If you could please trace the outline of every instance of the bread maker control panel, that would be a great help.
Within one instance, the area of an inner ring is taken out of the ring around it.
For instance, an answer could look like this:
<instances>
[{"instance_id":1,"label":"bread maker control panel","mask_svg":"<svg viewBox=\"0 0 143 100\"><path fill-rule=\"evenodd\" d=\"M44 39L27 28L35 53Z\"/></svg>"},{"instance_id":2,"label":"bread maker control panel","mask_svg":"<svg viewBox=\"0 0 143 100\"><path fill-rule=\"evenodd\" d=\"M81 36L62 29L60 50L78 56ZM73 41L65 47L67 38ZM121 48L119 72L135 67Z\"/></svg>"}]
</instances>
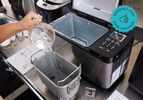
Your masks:
<instances>
[{"instance_id":1,"label":"bread maker control panel","mask_svg":"<svg viewBox=\"0 0 143 100\"><path fill-rule=\"evenodd\" d=\"M121 43L126 37L127 36L116 31L113 32L108 36L104 39L102 40L104 41L99 44L100 51L101 50L104 52L108 53L112 52L115 48L119 47Z\"/></svg>"}]
</instances>

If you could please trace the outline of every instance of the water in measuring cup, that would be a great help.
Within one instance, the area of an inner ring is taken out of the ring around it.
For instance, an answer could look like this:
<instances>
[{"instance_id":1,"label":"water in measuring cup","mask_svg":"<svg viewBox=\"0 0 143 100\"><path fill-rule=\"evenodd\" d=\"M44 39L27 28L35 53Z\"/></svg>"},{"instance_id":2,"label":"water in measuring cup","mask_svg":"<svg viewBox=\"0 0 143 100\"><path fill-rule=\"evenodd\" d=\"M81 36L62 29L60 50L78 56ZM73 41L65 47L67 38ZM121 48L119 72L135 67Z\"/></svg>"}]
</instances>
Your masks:
<instances>
[{"instance_id":1,"label":"water in measuring cup","mask_svg":"<svg viewBox=\"0 0 143 100\"><path fill-rule=\"evenodd\" d=\"M52 51L53 42L51 38L50 39L49 35L46 34L48 33L42 32L38 32L40 33L35 32L37 33L34 33L32 37L31 38L31 39L34 44L35 45L39 48L44 50L47 51Z\"/></svg>"}]
</instances>

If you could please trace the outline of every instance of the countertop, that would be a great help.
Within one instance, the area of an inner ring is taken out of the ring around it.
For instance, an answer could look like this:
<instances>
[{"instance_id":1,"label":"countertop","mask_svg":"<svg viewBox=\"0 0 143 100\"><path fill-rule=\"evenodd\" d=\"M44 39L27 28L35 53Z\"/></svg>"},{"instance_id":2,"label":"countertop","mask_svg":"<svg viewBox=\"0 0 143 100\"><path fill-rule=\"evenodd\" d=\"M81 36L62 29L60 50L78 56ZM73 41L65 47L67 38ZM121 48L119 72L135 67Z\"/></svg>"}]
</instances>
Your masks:
<instances>
[{"instance_id":1,"label":"countertop","mask_svg":"<svg viewBox=\"0 0 143 100\"><path fill-rule=\"evenodd\" d=\"M129 87L128 80L134 64L140 49L142 45L142 43L140 43L133 47L129 63L127 69L124 74L124 75L120 77L117 81L110 89L106 90L92 84L91 82L84 78L81 79L81 84L78 92L76 95L75 100L105 100L112 94L114 90L118 90L120 93L124 95L131 100L142 100L142 97L135 92ZM41 100L43 99L50 100L58 100L58 99L54 94L49 91L47 87L43 84L38 75L37 71L33 68L28 72L24 75L23 75L16 70L13 66L10 66L14 71L29 87ZM59 53L61 55L66 59L71 62L75 64L79 64L78 63L73 54L72 51L71 45L69 43L57 36L56 35L56 40L54 46L54 51ZM3 49L1 49L2 52L5 56L7 58L14 54L29 44L29 40L27 38L21 37L19 38L17 38L16 41L14 41L13 45ZM85 96L85 87L95 88L96 90L96 95L94 98Z\"/></svg>"}]
</instances>

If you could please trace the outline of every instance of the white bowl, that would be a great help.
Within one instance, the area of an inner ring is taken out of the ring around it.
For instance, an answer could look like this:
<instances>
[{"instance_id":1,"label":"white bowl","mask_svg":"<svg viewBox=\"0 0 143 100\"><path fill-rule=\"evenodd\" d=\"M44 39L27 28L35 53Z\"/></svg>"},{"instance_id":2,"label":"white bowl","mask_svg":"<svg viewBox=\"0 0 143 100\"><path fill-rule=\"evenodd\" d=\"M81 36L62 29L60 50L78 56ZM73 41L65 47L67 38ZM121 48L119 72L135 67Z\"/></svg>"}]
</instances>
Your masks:
<instances>
[{"instance_id":1,"label":"white bowl","mask_svg":"<svg viewBox=\"0 0 143 100\"><path fill-rule=\"evenodd\" d=\"M23 30L23 33L24 37L28 37L29 35L29 34L28 30Z\"/></svg>"},{"instance_id":2,"label":"white bowl","mask_svg":"<svg viewBox=\"0 0 143 100\"><path fill-rule=\"evenodd\" d=\"M19 32L15 35L18 37L22 37L23 33L22 35L22 32Z\"/></svg>"},{"instance_id":3,"label":"white bowl","mask_svg":"<svg viewBox=\"0 0 143 100\"><path fill-rule=\"evenodd\" d=\"M9 45L10 45L11 41L12 40L8 39L6 40L0 44L1 47L5 47Z\"/></svg>"},{"instance_id":4,"label":"white bowl","mask_svg":"<svg viewBox=\"0 0 143 100\"><path fill-rule=\"evenodd\" d=\"M11 37L10 36L10 40L15 41L16 40L16 36L15 35Z\"/></svg>"}]
</instances>

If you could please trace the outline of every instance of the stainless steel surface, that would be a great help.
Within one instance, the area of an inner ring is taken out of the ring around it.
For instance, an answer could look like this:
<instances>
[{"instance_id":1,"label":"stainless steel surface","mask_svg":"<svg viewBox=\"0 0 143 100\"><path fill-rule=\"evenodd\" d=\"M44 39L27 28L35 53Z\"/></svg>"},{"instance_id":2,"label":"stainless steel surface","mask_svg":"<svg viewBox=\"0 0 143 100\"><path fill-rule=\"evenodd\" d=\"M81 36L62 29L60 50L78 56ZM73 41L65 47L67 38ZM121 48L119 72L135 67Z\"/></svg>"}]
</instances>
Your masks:
<instances>
[{"instance_id":1,"label":"stainless steel surface","mask_svg":"<svg viewBox=\"0 0 143 100\"><path fill-rule=\"evenodd\" d=\"M114 83L124 72L127 67L127 65L129 57L125 58L127 59L123 61L113 73L113 67L115 62L110 63L106 63L101 60L100 60L94 56L91 55L83 50L80 50L82 49L75 46L72 46L73 50L73 52L75 55L77 59L79 59L83 66L82 65L83 76L85 76L93 82L100 86L100 87L105 88L106 88L106 89L111 87ZM119 67L120 71L118 75L114 76L114 73Z\"/></svg>"},{"instance_id":2,"label":"stainless steel surface","mask_svg":"<svg viewBox=\"0 0 143 100\"><path fill-rule=\"evenodd\" d=\"M75 55L78 55L78 59L80 57L82 57L81 62L85 63L84 64L82 68L83 72L84 70L83 75L85 76L89 79L91 80L102 87L107 88L109 88L111 85L111 80L110 82L111 78L112 70L113 63L105 63L102 61L93 56L86 52L82 50L79 49L81 48L73 47L73 51ZM88 59L88 60L85 59L89 58ZM80 55L79 53L80 51Z\"/></svg>"}]
</instances>

